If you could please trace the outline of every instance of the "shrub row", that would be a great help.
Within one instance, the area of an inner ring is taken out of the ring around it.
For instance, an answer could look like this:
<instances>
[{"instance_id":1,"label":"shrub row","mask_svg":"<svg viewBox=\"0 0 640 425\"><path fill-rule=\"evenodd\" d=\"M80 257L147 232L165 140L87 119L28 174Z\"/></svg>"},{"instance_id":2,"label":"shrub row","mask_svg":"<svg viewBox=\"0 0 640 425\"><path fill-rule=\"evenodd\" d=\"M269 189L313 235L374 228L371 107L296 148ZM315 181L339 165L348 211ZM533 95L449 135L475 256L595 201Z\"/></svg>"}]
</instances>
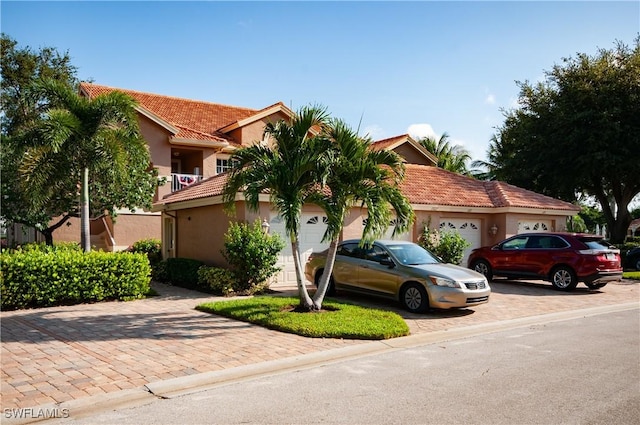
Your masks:
<instances>
[{"instance_id":1,"label":"shrub row","mask_svg":"<svg viewBox=\"0 0 640 425\"><path fill-rule=\"evenodd\" d=\"M0 253L0 263L1 305L2 309L12 309L70 304L108 300L127 300L144 297L149 291L151 269L147 257L143 254L92 252L87 253L74 249L56 249L28 249Z\"/></svg>"}]
</instances>

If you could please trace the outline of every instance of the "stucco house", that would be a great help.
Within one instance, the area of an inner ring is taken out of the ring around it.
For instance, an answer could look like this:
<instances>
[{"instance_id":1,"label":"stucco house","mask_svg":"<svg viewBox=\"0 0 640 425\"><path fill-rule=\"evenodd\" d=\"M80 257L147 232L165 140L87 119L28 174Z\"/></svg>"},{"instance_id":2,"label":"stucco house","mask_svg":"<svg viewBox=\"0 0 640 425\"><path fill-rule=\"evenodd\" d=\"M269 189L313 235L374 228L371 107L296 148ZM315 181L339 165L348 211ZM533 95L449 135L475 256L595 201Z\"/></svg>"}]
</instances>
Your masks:
<instances>
[{"instance_id":1,"label":"stucco house","mask_svg":"<svg viewBox=\"0 0 640 425\"><path fill-rule=\"evenodd\" d=\"M266 194L258 212L248 211L241 194L237 196L235 216L229 217L223 210L222 193L232 152L240 147L256 143L269 144L262 134L266 124L291 117L293 112L280 102L258 110L90 84L81 83L81 94L91 97L114 90L120 90L136 99L141 132L149 146L152 164L168 182L155 193L153 211L120 211L115 223L108 216L92 220L92 245L107 250L123 249L140 239L152 237L163 240L163 257L184 257L198 259L213 265L226 265L222 254L224 234L231 220L252 222L257 219L269 225L269 231L284 236L284 225L277 212L272 210ZM417 218L412 229L398 238L416 241L427 222L436 228L456 230L472 244L467 253L473 248L499 241L503 238L524 231L564 230L567 217L579 213L579 207L501 182L477 180L436 168L437 159L407 134L374 142L371 149L392 149L403 157L407 167L407 176L401 188L412 204ZM308 205L304 207L301 233L301 246L305 260L312 251L327 248L321 241L326 225L326 217L318 207ZM366 209L354 208L349 215L342 235L343 239L360 237L367 214ZM272 286L291 284L295 279L290 247L287 243L280 260L283 270ZM79 240L79 224L76 220L55 233L56 240Z\"/></svg>"}]
</instances>

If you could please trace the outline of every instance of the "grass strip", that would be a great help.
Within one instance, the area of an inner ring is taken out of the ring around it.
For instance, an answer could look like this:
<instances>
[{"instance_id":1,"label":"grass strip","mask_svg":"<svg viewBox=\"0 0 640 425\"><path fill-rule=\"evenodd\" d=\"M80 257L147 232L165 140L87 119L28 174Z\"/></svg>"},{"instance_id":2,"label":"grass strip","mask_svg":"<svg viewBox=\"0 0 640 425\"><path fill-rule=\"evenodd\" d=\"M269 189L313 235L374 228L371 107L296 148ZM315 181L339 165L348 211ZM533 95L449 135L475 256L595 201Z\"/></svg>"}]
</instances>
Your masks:
<instances>
[{"instance_id":1,"label":"grass strip","mask_svg":"<svg viewBox=\"0 0 640 425\"><path fill-rule=\"evenodd\" d=\"M297 297L287 297L260 296L254 297L205 303L198 305L195 309L258 325L274 330L316 338L333 338L379 340L409 335L409 327L400 315L393 312L368 308L329 299L324 299L322 312L298 312L294 309L300 303Z\"/></svg>"}]
</instances>

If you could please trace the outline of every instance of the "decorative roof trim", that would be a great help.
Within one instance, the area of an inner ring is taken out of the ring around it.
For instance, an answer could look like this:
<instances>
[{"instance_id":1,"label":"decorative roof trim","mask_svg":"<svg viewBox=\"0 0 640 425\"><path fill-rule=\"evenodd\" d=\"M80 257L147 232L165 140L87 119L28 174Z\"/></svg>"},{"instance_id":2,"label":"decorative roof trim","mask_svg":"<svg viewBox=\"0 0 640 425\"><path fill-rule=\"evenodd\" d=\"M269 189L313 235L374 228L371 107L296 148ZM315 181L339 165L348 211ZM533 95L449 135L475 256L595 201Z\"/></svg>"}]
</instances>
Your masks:
<instances>
[{"instance_id":1,"label":"decorative roof trim","mask_svg":"<svg viewBox=\"0 0 640 425\"><path fill-rule=\"evenodd\" d=\"M216 147L225 148L231 145L227 142L207 141L200 140L171 137L168 142L172 145L180 146L199 147L203 147L214 148Z\"/></svg>"},{"instance_id":2,"label":"decorative roof trim","mask_svg":"<svg viewBox=\"0 0 640 425\"><path fill-rule=\"evenodd\" d=\"M147 109L139 105L136 105L135 110L142 115L164 128L170 132L174 135L178 133L179 129L174 126Z\"/></svg>"},{"instance_id":3,"label":"decorative roof trim","mask_svg":"<svg viewBox=\"0 0 640 425\"><path fill-rule=\"evenodd\" d=\"M203 207L223 204L223 195L214 195L190 200L186 200L169 203L155 203L150 211L159 212L164 212L180 210L191 208ZM270 203L270 198L268 194L259 194L259 201L262 202ZM235 197L235 202L246 201L242 193L237 193Z\"/></svg>"},{"instance_id":4,"label":"decorative roof trim","mask_svg":"<svg viewBox=\"0 0 640 425\"><path fill-rule=\"evenodd\" d=\"M282 112L291 117L294 115L292 111L284 105L280 103L278 103L244 119L237 121L219 129L220 132L227 133L234 130L245 126L269 116L274 114L278 112Z\"/></svg>"},{"instance_id":5,"label":"decorative roof trim","mask_svg":"<svg viewBox=\"0 0 640 425\"><path fill-rule=\"evenodd\" d=\"M481 207L459 206L424 204L411 204L415 211L453 212L460 213L493 214L503 214L507 213L522 214L568 216L575 216L579 210L571 210L544 208L514 207Z\"/></svg>"}]
</instances>

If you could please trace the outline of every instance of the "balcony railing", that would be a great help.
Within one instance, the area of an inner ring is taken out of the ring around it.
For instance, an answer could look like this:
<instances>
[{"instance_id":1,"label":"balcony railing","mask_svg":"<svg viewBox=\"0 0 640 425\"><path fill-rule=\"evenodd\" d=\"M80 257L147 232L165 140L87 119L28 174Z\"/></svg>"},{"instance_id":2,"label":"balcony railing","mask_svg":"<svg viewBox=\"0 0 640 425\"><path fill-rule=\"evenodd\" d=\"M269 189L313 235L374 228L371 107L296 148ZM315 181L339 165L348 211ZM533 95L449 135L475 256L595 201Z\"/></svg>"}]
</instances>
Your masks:
<instances>
[{"instance_id":1,"label":"balcony railing","mask_svg":"<svg viewBox=\"0 0 640 425\"><path fill-rule=\"evenodd\" d=\"M171 173L171 191L174 192L180 190L189 186L202 180L202 176L194 174L183 174Z\"/></svg>"}]
</instances>

